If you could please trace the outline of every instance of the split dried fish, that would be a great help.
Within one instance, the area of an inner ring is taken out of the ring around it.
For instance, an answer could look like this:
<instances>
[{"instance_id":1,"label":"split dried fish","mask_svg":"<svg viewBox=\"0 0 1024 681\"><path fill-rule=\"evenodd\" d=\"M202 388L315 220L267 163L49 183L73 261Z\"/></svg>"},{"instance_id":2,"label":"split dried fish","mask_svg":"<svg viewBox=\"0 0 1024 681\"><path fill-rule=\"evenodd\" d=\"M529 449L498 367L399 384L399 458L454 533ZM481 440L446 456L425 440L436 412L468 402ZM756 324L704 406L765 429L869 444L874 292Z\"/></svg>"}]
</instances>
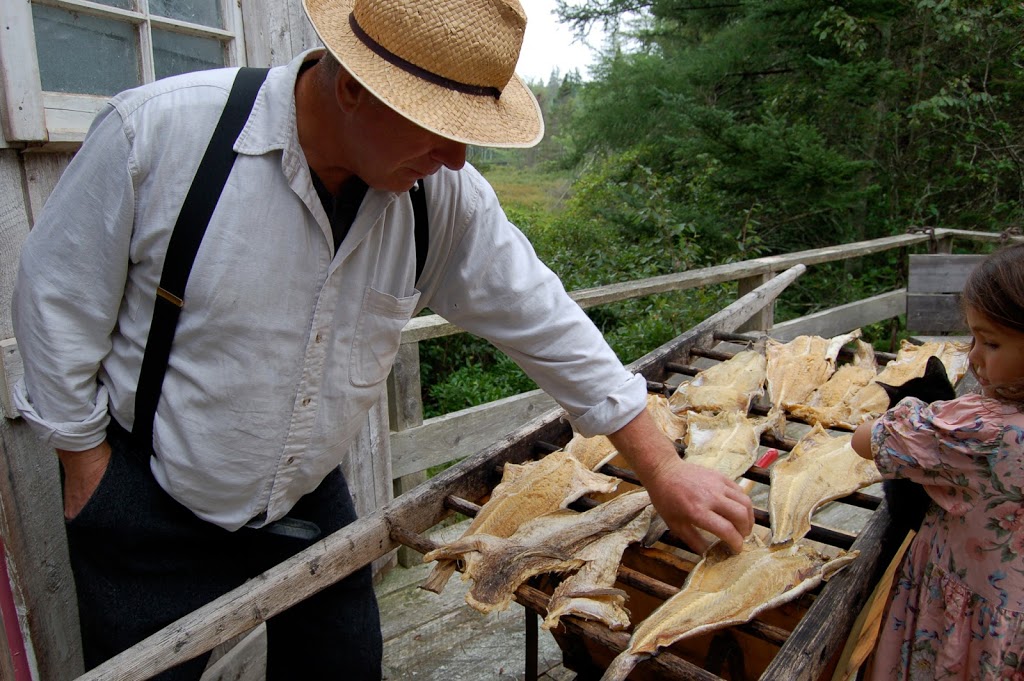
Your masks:
<instances>
[{"instance_id":1,"label":"split dried fish","mask_svg":"<svg viewBox=\"0 0 1024 681\"><path fill-rule=\"evenodd\" d=\"M855 413L852 405L854 396L875 379L878 370L874 351L871 345L857 338L853 361L840 366L824 385L815 390L805 404L794 404L789 407L790 414L812 425L818 422L825 427L837 426L852 429L866 418L866 414Z\"/></svg>"},{"instance_id":2,"label":"split dried fish","mask_svg":"<svg viewBox=\"0 0 1024 681\"><path fill-rule=\"evenodd\" d=\"M769 338L766 346L767 368L767 381L771 402L777 408L787 409L792 405L805 403L812 393L829 379L836 369L836 358L844 345L860 337L861 333L859 329L850 333L828 339L816 336L798 336L786 344Z\"/></svg>"},{"instance_id":3,"label":"split dried fish","mask_svg":"<svg viewBox=\"0 0 1024 681\"><path fill-rule=\"evenodd\" d=\"M478 533L501 537L509 537L525 522L560 508L564 508L581 497L592 492L611 493L618 487L619 479L594 472L568 452L558 450L537 461L522 465L506 464L502 481L493 490L490 498L482 507L461 539ZM439 561L421 587L440 594L457 567L453 561Z\"/></svg>"},{"instance_id":4,"label":"split dried fish","mask_svg":"<svg viewBox=\"0 0 1024 681\"><path fill-rule=\"evenodd\" d=\"M555 628L562 616L571 615L588 620L602 622L612 630L624 630L630 625L629 613L625 606L626 594L623 590L614 588L622 555L629 544L640 542L649 528L653 513L653 506L647 509L624 527L588 545L574 555L585 562L578 572L568 577L556 587L549 601L547 615L542 626L546 629Z\"/></svg>"},{"instance_id":5,"label":"split dried fish","mask_svg":"<svg viewBox=\"0 0 1024 681\"><path fill-rule=\"evenodd\" d=\"M767 362L763 353L756 350L746 350L737 353L732 357L698 373L692 380L679 386L668 400L672 410L677 413L688 411L731 411L748 412L752 399L763 394Z\"/></svg>"},{"instance_id":6,"label":"split dried fish","mask_svg":"<svg viewBox=\"0 0 1024 681\"><path fill-rule=\"evenodd\" d=\"M744 413L729 411L714 413L701 413L689 411L687 415L686 449L685 460L722 473L734 481L744 474L757 459L761 435L768 430L780 431L785 425L785 417L781 411L775 411L763 418L750 418Z\"/></svg>"},{"instance_id":7,"label":"split dried fish","mask_svg":"<svg viewBox=\"0 0 1024 681\"><path fill-rule=\"evenodd\" d=\"M771 467L770 472L769 510L773 546L801 539L811 529L811 517L814 511L824 503L847 495L882 479L873 462L859 456L850 445L852 434L833 437L819 424L801 438L788 456Z\"/></svg>"},{"instance_id":8,"label":"split dried fish","mask_svg":"<svg viewBox=\"0 0 1024 681\"><path fill-rule=\"evenodd\" d=\"M587 562L578 556L588 545L622 528L641 515L646 517L640 522L642 535L654 509L645 490L635 490L618 496L580 514L567 509L551 512L525 523L511 537L503 538L485 534L466 536L426 554L425 560L452 560L477 554L477 560L467 560L463 579L471 579L474 583L466 595L466 601L477 610L486 613L507 608L516 589L529 578L542 573L575 571Z\"/></svg>"},{"instance_id":9,"label":"split dried fish","mask_svg":"<svg viewBox=\"0 0 1024 681\"><path fill-rule=\"evenodd\" d=\"M628 648L615 658L600 681L619 681L625 679L638 662L656 654L658 650L684 638L747 622L762 612L791 601L814 588L854 560L859 552L841 552L833 559L800 542L780 547L767 547L753 534L745 541L742 553L732 554L723 541L713 545L689 575L680 591L636 626Z\"/></svg>"}]
</instances>

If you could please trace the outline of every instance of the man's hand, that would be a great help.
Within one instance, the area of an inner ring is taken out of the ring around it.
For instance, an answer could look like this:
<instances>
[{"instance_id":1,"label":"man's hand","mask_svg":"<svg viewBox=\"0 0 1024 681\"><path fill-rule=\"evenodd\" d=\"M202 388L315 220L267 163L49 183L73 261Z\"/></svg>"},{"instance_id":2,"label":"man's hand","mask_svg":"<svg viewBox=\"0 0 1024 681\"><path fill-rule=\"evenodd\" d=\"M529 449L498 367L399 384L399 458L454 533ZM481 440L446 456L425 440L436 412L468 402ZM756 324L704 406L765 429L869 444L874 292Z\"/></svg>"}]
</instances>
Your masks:
<instances>
[{"instance_id":1,"label":"man's hand","mask_svg":"<svg viewBox=\"0 0 1024 681\"><path fill-rule=\"evenodd\" d=\"M111 455L110 445L105 441L98 446L88 450L80 451L56 450L65 474L64 489L64 515L67 520L73 519L84 507L98 486L107 468Z\"/></svg>"},{"instance_id":2,"label":"man's hand","mask_svg":"<svg viewBox=\"0 0 1024 681\"><path fill-rule=\"evenodd\" d=\"M620 453L626 457L649 493L655 507L674 534L700 553L706 548L706 542L695 527L708 531L725 541L735 553L741 551L744 538L752 531L754 522L753 509L750 498L737 484L720 473L682 460L670 441L657 427L652 417L645 410L626 426L609 437Z\"/></svg>"}]
</instances>

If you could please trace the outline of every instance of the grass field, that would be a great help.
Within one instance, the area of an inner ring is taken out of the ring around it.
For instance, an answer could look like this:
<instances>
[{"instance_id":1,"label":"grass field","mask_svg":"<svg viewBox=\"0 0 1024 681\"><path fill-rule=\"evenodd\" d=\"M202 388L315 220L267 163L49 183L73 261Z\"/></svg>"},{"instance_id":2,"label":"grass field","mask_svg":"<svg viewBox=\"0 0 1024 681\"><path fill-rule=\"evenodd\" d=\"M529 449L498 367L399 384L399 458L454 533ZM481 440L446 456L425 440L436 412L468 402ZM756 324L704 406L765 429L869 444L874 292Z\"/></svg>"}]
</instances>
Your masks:
<instances>
[{"instance_id":1,"label":"grass field","mask_svg":"<svg viewBox=\"0 0 1024 681\"><path fill-rule=\"evenodd\" d=\"M524 170L502 165L496 165L483 168L482 173L493 186L498 197L503 206L546 211L554 215L561 211L571 188L573 177L570 171L552 171L542 172L534 170Z\"/></svg>"}]
</instances>

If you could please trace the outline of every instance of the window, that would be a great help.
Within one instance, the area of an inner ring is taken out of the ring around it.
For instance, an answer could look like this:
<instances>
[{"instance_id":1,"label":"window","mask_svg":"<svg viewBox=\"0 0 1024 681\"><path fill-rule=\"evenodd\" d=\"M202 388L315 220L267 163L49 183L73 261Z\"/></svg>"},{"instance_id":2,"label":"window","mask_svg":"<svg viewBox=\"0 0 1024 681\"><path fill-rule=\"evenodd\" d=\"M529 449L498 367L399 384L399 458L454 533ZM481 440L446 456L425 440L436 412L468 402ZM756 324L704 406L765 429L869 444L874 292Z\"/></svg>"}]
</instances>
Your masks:
<instances>
[{"instance_id":1,"label":"window","mask_svg":"<svg viewBox=\"0 0 1024 681\"><path fill-rule=\"evenodd\" d=\"M95 114L110 96L125 89L184 72L244 64L245 59L239 6L235 0L39 0L16 2L3 0L0 15L6 28L0 48L0 66L3 72L4 112L4 136L8 142L46 141L55 144L80 142Z\"/></svg>"}]
</instances>

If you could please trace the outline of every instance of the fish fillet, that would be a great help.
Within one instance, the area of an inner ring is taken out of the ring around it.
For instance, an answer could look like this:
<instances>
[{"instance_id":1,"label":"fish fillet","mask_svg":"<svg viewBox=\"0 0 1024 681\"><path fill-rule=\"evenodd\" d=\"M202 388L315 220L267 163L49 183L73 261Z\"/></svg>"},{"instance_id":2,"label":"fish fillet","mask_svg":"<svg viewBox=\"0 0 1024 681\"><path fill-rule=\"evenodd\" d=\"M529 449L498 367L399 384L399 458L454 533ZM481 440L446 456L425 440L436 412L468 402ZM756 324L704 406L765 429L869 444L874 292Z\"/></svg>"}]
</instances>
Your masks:
<instances>
[{"instance_id":1,"label":"fish fillet","mask_svg":"<svg viewBox=\"0 0 1024 681\"><path fill-rule=\"evenodd\" d=\"M490 498L482 507L462 537L480 533L501 537L511 536L524 522L568 505L588 493L595 492L609 493L615 490L620 481L616 478L593 472L568 452L556 451L539 460L522 465L506 464L502 481L493 490ZM422 587L438 594L442 591L456 568L455 562L443 561L436 564Z\"/></svg>"},{"instance_id":2,"label":"fish fillet","mask_svg":"<svg viewBox=\"0 0 1024 681\"><path fill-rule=\"evenodd\" d=\"M736 353L733 357L700 372L690 381L679 386L669 399L672 410L677 413L688 411L734 411L747 412L753 399L763 393L767 361L763 353L754 350L747 350Z\"/></svg>"},{"instance_id":3,"label":"fish fillet","mask_svg":"<svg viewBox=\"0 0 1024 681\"><path fill-rule=\"evenodd\" d=\"M805 403L812 393L826 382L835 370L838 353L844 345L860 337L860 329L829 339L816 336L799 336L787 343L768 338L766 346L767 367L766 372L768 388L772 404L777 408L788 409L790 405Z\"/></svg>"},{"instance_id":4,"label":"fish fillet","mask_svg":"<svg viewBox=\"0 0 1024 681\"><path fill-rule=\"evenodd\" d=\"M743 552L733 555L722 541L713 545L687 578L681 590L636 626L628 648L615 658L602 677L602 681L619 681L625 678L639 661L655 655L659 649L687 637L747 622L760 613L795 599L820 584L856 558L858 552L841 553L832 559L800 541L781 547L766 547L754 534L745 541Z\"/></svg>"},{"instance_id":5,"label":"fish fillet","mask_svg":"<svg viewBox=\"0 0 1024 681\"><path fill-rule=\"evenodd\" d=\"M805 404L790 405L789 410L790 414L812 425L818 422L825 427L841 426L852 429L862 420L859 416L855 418L851 404L854 396L875 379L877 372L877 364L872 346L857 338L856 348L852 362L840 366L824 385L815 390Z\"/></svg>"},{"instance_id":6,"label":"fish fillet","mask_svg":"<svg viewBox=\"0 0 1024 681\"><path fill-rule=\"evenodd\" d=\"M547 615L542 625L546 629L556 628L562 616L573 615L586 620L603 622L610 630L624 630L630 625L629 612L625 609L626 594L623 590L614 588L622 555L628 545L640 541L648 530L653 514L653 505L621 529L590 544L574 556L579 559L586 561L578 572L568 577L556 587L549 601Z\"/></svg>"},{"instance_id":7,"label":"fish fillet","mask_svg":"<svg viewBox=\"0 0 1024 681\"><path fill-rule=\"evenodd\" d=\"M850 445L852 434L831 437L819 424L801 438L788 456L771 467L770 472L769 510L773 546L801 539L811 529L811 516L816 509L826 502L842 497L882 479L873 462L859 456Z\"/></svg>"},{"instance_id":8,"label":"fish fillet","mask_svg":"<svg viewBox=\"0 0 1024 681\"><path fill-rule=\"evenodd\" d=\"M649 393L647 399L647 408L659 429L670 439L674 442L681 442L685 435L687 424L685 417L680 416L671 408L669 399L657 394Z\"/></svg>"},{"instance_id":9,"label":"fish fillet","mask_svg":"<svg viewBox=\"0 0 1024 681\"><path fill-rule=\"evenodd\" d=\"M646 491L636 490L618 496L582 513L566 510L553 511L524 524L507 539L482 533L467 536L427 553L424 560L453 560L461 556L466 559L465 578L474 580L465 600L477 610L486 613L507 608L516 589L529 578L542 573L575 571L587 562L577 556L586 546L622 528L642 514L648 523L653 509ZM477 560L467 560L473 553L478 556ZM647 531L644 525L639 534Z\"/></svg>"},{"instance_id":10,"label":"fish fillet","mask_svg":"<svg viewBox=\"0 0 1024 681\"><path fill-rule=\"evenodd\" d=\"M785 425L784 414L779 410L763 418L750 418L744 413L729 411L714 413L702 413L690 411L687 415L687 423L685 460L719 472L736 481L757 459L761 435L768 429L778 430Z\"/></svg>"}]
</instances>

